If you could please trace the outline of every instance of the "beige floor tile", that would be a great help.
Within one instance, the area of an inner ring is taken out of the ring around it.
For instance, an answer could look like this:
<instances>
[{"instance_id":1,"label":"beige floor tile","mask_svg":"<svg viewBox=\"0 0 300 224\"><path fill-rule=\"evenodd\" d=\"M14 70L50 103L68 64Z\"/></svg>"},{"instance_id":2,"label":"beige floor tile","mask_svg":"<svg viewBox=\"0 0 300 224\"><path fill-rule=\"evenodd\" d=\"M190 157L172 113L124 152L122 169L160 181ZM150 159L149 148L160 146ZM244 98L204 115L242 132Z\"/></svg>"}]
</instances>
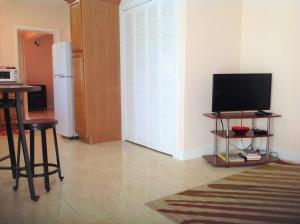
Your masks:
<instances>
[{"instance_id":1,"label":"beige floor tile","mask_svg":"<svg viewBox=\"0 0 300 224\"><path fill-rule=\"evenodd\" d=\"M179 161L171 157L143 147L126 142L121 141L92 145L88 145L76 140L69 140L65 138L58 137L63 174L66 178L61 183L56 175L50 177L51 193L45 193L43 179L35 179L36 192L42 197L37 203L33 203L29 197L26 179L21 179L19 192L13 192L14 181L11 177L11 172L0 170L0 201L5 202L5 206L0 206L0 223L15 224L56 223L87 224L148 224L171 224L171 221L145 206L145 203L169 195L198 186L223 177L245 170L245 168L224 169L212 167L201 158L188 161ZM49 161L55 161L54 146L52 132L47 132ZM36 134L36 161L41 161L40 134ZM0 141L0 155L7 155L7 146L6 139L2 137ZM8 160L0 165L9 164Z\"/></svg>"}]
</instances>

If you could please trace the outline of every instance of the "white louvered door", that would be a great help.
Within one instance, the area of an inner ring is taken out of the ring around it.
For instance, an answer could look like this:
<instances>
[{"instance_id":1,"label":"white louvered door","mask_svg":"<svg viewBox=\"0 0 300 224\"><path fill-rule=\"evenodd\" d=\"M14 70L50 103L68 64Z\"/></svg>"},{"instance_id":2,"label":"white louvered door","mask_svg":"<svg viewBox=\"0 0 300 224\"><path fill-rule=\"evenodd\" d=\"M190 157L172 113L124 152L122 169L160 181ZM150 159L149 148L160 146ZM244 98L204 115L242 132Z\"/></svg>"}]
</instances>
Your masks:
<instances>
[{"instance_id":1,"label":"white louvered door","mask_svg":"<svg viewBox=\"0 0 300 224\"><path fill-rule=\"evenodd\" d=\"M176 105L177 59L177 0L152 0L140 5L133 7L122 12L124 28L123 31L123 46L124 52L122 60L123 64L123 88L125 111L124 121L125 127L125 139L168 154L173 154L176 146Z\"/></svg>"},{"instance_id":2,"label":"white louvered door","mask_svg":"<svg viewBox=\"0 0 300 224\"><path fill-rule=\"evenodd\" d=\"M148 144L147 146L160 151L165 151L161 147L161 130L159 125L160 123L161 110L160 109L160 102L159 79L159 65L160 61L159 54L160 41L159 26L159 9L157 1L153 1L147 4L147 24L146 24L148 32L147 53L148 74L147 78L148 96L148 124L147 128L148 132L147 140Z\"/></svg>"},{"instance_id":3,"label":"white louvered door","mask_svg":"<svg viewBox=\"0 0 300 224\"><path fill-rule=\"evenodd\" d=\"M135 88L135 51L136 47L135 40L135 13L130 11L126 11L124 15L124 27L125 25L124 34L124 59L123 59L125 66L124 73L125 73L122 85L124 95L126 95L122 99L126 101L121 104L126 105L125 110L123 107L123 111L125 111L125 119L123 115L123 117L126 121L122 123L125 124L125 139L133 142L137 142L136 133L136 125L135 104L136 100L135 97L136 93Z\"/></svg>"}]
</instances>

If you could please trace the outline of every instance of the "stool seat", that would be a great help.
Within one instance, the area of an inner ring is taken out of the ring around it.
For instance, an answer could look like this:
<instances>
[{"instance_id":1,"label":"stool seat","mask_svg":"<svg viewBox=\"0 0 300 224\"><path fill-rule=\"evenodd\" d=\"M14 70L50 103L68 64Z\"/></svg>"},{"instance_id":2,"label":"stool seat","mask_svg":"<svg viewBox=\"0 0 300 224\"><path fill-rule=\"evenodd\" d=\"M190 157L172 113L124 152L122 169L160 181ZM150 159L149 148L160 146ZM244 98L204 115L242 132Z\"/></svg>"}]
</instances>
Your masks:
<instances>
[{"instance_id":1,"label":"stool seat","mask_svg":"<svg viewBox=\"0 0 300 224\"><path fill-rule=\"evenodd\" d=\"M55 127L55 126L58 122L57 120L53 119L32 119L28 120L25 120L23 121L24 125L24 129L27 130L41 130Z\"/></svg>"}]
</instances>

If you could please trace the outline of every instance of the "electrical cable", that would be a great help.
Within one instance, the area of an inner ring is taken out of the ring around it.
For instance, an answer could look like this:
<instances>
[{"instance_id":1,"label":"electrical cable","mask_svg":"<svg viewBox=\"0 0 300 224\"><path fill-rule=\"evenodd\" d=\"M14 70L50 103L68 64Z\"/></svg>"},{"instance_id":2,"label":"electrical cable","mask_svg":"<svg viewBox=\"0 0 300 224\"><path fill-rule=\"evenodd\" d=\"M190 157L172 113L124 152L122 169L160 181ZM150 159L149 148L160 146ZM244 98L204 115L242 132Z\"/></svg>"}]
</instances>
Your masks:
<instances>
[{"instance_id":1,"label":"electrical cable","mask_svg":"<svg viewBox=\"0 0 300 224\"><path fill-rule=\"evenodd\" d=\"M259 145L256 149L255 151L260 151L260 148L262 144L262 139L263 141L262 137Z\"/></svg>"},{"instance_id":2,"label":"electrical cable","mask_svg":"<svg viewBox=\"0 0 300 224\"><path fill-rule=\"evenodd\" d=\"M244 144L242 139L241 137L241 141L243 149L241 150L245 150Z\"/></svg>"},{"instance_id":3,"label":"electrical cable","mask_svg":"<svg viewBox=\"0 0 300 224\"><path fill-rule=\"evenodd\" d=\"M280 158L278 157L278 153L276 152L271 152L269 153L273 155L272 156L276 159ZM275 155L275 156L274 157L274 155Z\"/></svg>"},{"instance_id":4,"label":"electrical cable","mask_svg":"<svg viewBox=\"0 0 300 224\"><path fill-rule=\"evenodd\" d=\"M224 126L222 118L221 117L221 121L220 119L222 127L222 131L224 131Z\"/></svg>"},{"instance_id":5,"label":"electrical cable","mask_svg":"<svg viewBox=\"0 0 300 224\"><path fill-rule=\"evenodd\" d=\"M235 147L236 149L241 150L241 149L236 146L236 145L232 143L228 143L231 145Z\"/></svg>"}]
</instances>

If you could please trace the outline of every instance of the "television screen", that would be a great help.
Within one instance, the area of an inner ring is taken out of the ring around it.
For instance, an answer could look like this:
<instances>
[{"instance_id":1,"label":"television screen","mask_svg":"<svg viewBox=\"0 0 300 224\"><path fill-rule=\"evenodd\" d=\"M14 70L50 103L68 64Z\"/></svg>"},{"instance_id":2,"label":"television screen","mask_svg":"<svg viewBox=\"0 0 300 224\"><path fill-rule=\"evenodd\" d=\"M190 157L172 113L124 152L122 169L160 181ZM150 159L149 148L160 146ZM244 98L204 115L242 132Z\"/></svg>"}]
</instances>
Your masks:
<instances>
[{"instance_id":1,"label":"television screen","mask_svg":"<svg viewBox=\"0 0 300 224\"><path fill-rule=\"evenodd\" d=\"M213 88L212 111L215 112L229 111L254 110L270 110L271 90L272 74L260 73L256 73L254 74L213 74Z\"/></svg>"}]
</instances>

